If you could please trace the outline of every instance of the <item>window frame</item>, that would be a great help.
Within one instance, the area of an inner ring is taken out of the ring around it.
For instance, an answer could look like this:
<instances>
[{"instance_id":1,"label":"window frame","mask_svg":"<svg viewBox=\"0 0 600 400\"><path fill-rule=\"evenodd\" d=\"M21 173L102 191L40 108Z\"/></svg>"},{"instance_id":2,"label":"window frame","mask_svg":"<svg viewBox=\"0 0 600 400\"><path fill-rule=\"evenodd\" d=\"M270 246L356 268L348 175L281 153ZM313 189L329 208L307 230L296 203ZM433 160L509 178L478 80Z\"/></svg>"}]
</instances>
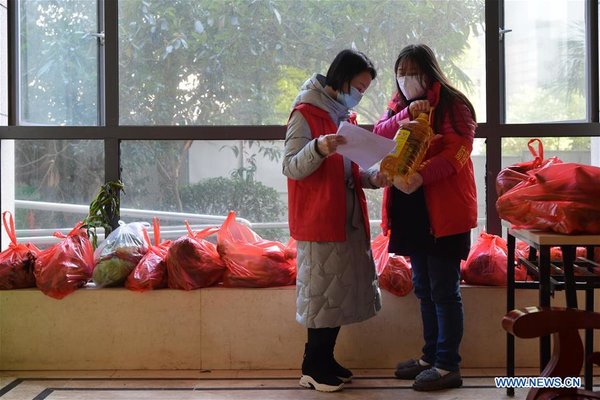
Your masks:
<instances>
[{"instance_id":1,"label":"window frame","mask_svg":"<svg viewBox=\"0 0 600 400\"><path fill-rule=\"evenodd\" d=\"M110 181L120 179L120 140L148 140L284 140L286 131L285 125L181 126L145 126L119 125L118 12L118 1L98 0L99 31L105 31L105 43L100 48L100 72L104 80L104 85L100 85L99 106L101 113L99 126L17 126L19 112L18 91L19 87L18 42L18 0L9 0L8 5L8 92L9 110L8 126L0 126L0 139L92 139L104 141L105 157L105 180ZM504 0L485 0L485 16L486 36L485 40L486 68L486 122L478 125L475 138L483 138L486 142L486 232L502 235L501 222L496 210L495 179L501 168L501 140L507 137L532 137L532 132L543 131L545 137L600 136L599 108L598 25L598 0L585 0L586 46L587 53L586 66L586 122L556 123L505 124L505 98L504 45L500 31L504 28ZM372 129L372 125L360 125L367 129Z\"/></svg>"}]
</instances>

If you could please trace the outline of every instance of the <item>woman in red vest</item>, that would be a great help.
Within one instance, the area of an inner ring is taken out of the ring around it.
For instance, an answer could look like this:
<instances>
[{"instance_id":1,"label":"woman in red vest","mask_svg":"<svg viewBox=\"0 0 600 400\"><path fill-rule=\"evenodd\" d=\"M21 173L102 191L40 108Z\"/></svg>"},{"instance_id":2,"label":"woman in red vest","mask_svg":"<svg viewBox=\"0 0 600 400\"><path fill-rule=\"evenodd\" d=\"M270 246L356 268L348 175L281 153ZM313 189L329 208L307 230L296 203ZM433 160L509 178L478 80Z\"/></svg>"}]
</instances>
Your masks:
<instances>
[{"instance_id":1,"label":"woman in red vest","mask_svg":"<svg viewBox=\"0 0 600 400\"><path fill-rule=\"evenodd\" d=\"M420 301L425 345L419 358L398 363L395 375L401 379L416 379L412 388L423 391L457 387L463 385L459 367L460 360L459 347L463 332L463 310L460 289L460 262L467 257L470 246L470 231L477 224L477 206L473 167L470 157L476 125L474 108L467 98L449 83L430 48L424 45L410 45L401 50L394 67L397 89L389 104L388 109L373 129L376 134L390 138L394 136L403 122L415 118L422 112L432 112L432 129L436 133L418 173L411 176L407 183L400 179L384 192L382 225L385 233L390 234L389 252L409 256L411 261L415 294Z\"/></svg>"},{"instance_id":2,"label":"woman in red vest","mask_svg":"<svg viewBox=\"0 0 600 400\"><path fill-rule=\"evenodd\" d=\"M297 321L308 328L308 339L305 349L300 385L323 391L337 391L352 378L352 372L338 364L333 355L336 339L341 325L363 321L374 316L380 307L380 297L374 263L370 249L370 236L368 215L363 187L376 188L388 182L376 171L363 171L354 163L336 152L337 146L346 142L344 138L336 134L339 123L351 119L351 109L356 106L376 75L372 62L362 53L352 50L344 50L338 54L330 66L326 76L315 74L304 83L294 103L287 127L283 172L288 177L289 223L291 236L297 240Z\"/></svg>"}]
</instances>

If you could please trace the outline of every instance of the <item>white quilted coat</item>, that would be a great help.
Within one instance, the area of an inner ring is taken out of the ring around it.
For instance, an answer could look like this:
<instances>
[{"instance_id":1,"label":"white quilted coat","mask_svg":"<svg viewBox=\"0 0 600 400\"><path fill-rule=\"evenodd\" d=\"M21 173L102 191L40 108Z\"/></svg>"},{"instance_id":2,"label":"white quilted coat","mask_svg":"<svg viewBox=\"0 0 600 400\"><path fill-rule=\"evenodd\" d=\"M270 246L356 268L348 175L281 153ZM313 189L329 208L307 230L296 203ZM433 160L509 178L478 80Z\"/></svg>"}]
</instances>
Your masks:
<instances>
[{"instance_id":1,"label":"white quilted coat","mask_svg":"<svg viewBox=\"0 0 600 400\"><path fill-rule=\"evenodd\" d=\"M350 160L344 158L347 209L346 224L347 241L343 242L298 242L297 306L296 317L297 321L309 328L335 327L365 320L374 316L381 306L381 301L374 264L370 248L370 241L365 232L359 202L353 186L351 175ZM323 159L316 151L308 124L299 112L294 112L288 123L283 164L283 174L292 179L303 179L315 171L320 165ZM309 103L328 111L336 125L348 118L348 109L340 103L328 96L323 89L324 77L315 75L306 82L294 103ZM361 171L361 186L373 189L368 179L371 172Z\"/></svg>"}]
</instances>

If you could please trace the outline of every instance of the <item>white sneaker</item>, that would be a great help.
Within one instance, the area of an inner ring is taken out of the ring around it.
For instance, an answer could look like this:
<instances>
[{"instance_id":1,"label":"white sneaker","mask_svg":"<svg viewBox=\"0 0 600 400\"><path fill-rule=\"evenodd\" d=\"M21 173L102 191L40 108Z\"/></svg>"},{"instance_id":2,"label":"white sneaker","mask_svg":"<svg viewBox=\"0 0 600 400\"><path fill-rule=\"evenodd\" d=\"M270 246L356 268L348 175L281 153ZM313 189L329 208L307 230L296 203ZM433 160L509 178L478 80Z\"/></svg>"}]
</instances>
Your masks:
<instances>
[{"instance_id":1,"label":"white sneaker","mask_svg":"<svg viewBox=\"0 0 600 400\"><path fill-rule=\"evenodd\" d=\"M319 382L315 379L309 375L302 375L299 382L300 386L307 388L312 388L318 391L325 392L335 392L341 390L345 384L339 378L335 377L327 377L321 382Z\"/></svg>"}]
</instances>

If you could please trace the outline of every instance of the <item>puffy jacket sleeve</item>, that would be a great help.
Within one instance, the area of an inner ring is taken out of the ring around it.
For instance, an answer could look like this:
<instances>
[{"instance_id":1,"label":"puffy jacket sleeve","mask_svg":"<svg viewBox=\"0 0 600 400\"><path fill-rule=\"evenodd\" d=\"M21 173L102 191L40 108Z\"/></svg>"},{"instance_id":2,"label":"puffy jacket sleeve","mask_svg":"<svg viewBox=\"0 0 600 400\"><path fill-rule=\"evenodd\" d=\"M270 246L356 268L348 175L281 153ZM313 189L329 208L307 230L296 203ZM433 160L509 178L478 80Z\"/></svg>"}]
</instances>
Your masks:
<instances>
[{"instance_id":1,"label":"puffy jacket sleeve","mask_svg":"<svg viewBox=\"0 0 600 400\"><path fill-rule=\"evenodd\" d=\"M380 119L375 125L373 131L376 135L387 137L385 138L393 139L400 126L400 121L404 120L409 118L408 106L399 112L390 117L389 118L387 112L382 115Z\"/></svg>"},{"instance_id":2,"label":"puffy jacket sleeve","mask_svg":"<svg viewBox=\"0 0 600 400\"><path fill-rule=\"evenodd\" d=\"M455 102L452 107L454 121L448 113L443 120L442 125L433 140L428 151L425 162L421 165L420 172L423 178L424 185L443 179L461 170L469 159L472 151L475 132L476 124L470 111L464 103L460 102Z\"/></svg>"},{"instance_id":3,"label":"puffy jacket sleeve","mask_svg":"<svg viewBox=\"0 0 600 400\"><path fill-rule=\"evenodd\" d=\"M288 122L285 142L283 162L283 174L291 179L298 180L302 179L310 175L318 169L324 159L318 152L316 148L316 139L312 138L310 127L300 112L294 111L291 115Z\"/></svg>"}]
</instances>

